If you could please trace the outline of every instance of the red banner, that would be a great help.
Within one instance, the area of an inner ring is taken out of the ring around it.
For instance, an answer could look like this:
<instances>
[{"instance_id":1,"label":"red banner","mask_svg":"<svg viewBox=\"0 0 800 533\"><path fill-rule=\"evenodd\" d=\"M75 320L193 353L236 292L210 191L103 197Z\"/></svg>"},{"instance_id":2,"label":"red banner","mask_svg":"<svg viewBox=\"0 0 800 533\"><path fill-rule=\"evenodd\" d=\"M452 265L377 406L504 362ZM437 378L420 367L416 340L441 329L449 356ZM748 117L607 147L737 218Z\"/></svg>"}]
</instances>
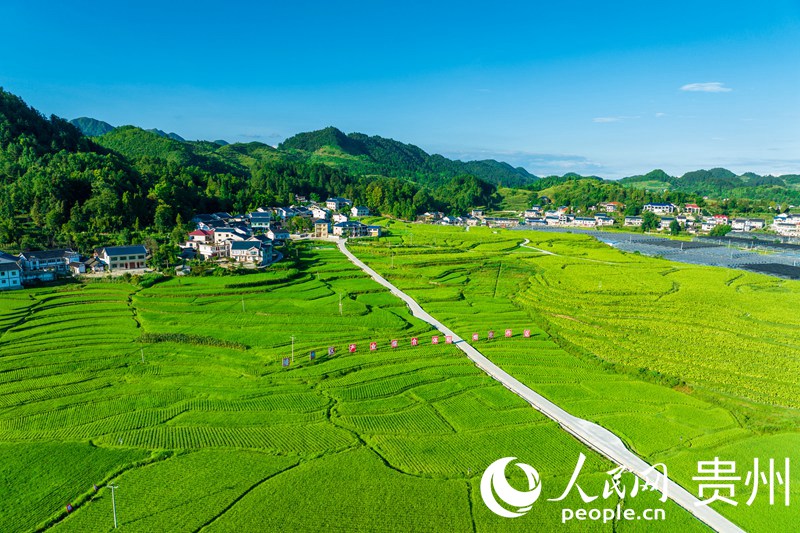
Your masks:
<instances>
[{"instance_id":1,"label":"red banner","mask_svg":"<svg viewBox=\"0 0 800 533\"><path fill-rule=\"evenodd\" d=\"M446 344L452 344L453 342L453 337L449 335L445 337L445 340Z\"/></svg>"},{"instance_id":2,"label":"red banner","mask_svg":"<svg viewBox=\"0 0 800 533\"><path fill-rule=\"evenodd\" d=\"M523 332L523 337L526 338L530 338L531 334L531 332L529 329L525 329Z\"/></svg>"},{"instance_id":3,"label":"red banner","mask_svg":"<svg viewBox=\"0 0 800 533\"><path fill-rule=\"evenodd\" d=\"M512 330L510 329L506 329L505 332L505 337L512 337Z\"/></svg>"},{"instance_id":4,"label":"red banner","mask_svg":"<svg viewBox=\"0 0 800 533\"><path fill-rule=\"evenodd\" d=\"M437 336L432 336L432 341L430 342L435 345L439 343L439 337Z\"/></svg>"},{"instance_id":5,"label":"red banner","mask_svg":"<svg viewBox=\"0 0 800 533\"><path fill-rule=\"evenodd\" d=\"M351 353L355 353L356 351L356 344L350 344L349 347L349 352Z\"/></svg>"},{"instance_id":6,"label":"red banner","mask_svg":"<svg viewBox=\"0 0 800 533\"><path fill-rule=\"evenodd\" d=\"M392 340L391 341L391 347L393 348L397 348L398 346L398 340L394 339Z\"/></svg>"},{"instance_id":7,"label":"red banner","mask_svg":"<svg viewBox=\"0 0 800 533\"><path fill-rule=\"evenodd\" d=\"M490 330L488 333L488 339L491 340L494 338L494 331Z\"/></svg>"},{"instance_id":8,"label":"red banner","mask_svg":"<svg viewBox=\"0 0 800 533\"><path fill-rule=\"evenodd\" d=\"M377 350L377 343L375 342L371 342L370 345L370 351L374 351Z\"/></svg>"},{"instance_id":9,"label":"red banner","mask_svg":"<svg viewBox=\"0 0 800 533\"><path fill-rule=\"evenodd\" d=\"M477 333L473 333L472 336L472 340L474 341L478 341L479 339L479 334Z\"/></svg>"},{"instance_id":10,"label":"red banner","mask_svg":"<svg viewBox=\"0 0 800 533\"><path fill-rule=\"evenodd\" d=\"M411 345L413 346L417 346L418 344L418 338L414 337L411 340Z\"/></svg>"}]
</instances>

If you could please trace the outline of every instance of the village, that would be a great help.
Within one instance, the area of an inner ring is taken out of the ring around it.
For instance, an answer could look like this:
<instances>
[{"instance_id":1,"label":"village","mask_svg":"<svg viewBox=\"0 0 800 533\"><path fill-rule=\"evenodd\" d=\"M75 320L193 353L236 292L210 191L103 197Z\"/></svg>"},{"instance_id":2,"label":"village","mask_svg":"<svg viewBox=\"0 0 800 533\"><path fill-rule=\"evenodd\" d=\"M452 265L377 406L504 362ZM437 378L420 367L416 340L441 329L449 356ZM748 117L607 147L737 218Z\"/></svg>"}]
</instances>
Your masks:
<instances>
[{"instance_id":1,"label":"village","mask_svg":"<svg viewBox=\"0 0 800 533\"><path fill-rule=\"evenodd\" d=\"M445 216L441 213L426 213L419 217L420 221L433 224L502 227L530 226L534 228L539 227L571 227L582 228L623 227L638 228L642 226L644 219L643 215L625 216L621 214L626 206L619 202L612 201L593 206L587 210L594 214L581 216L580 212L573 212L569 206L562 206L552 209L546 209L539 205L535 205L522 212L509 213L502 217L486 216L484 210L474 209L468 216L460 217ZM732 218L720 214L704 216L700 207L695 204L686 204L682 207L669 203L648 203L643 206L642 212L650 212L658 217L657 225L654 229L660 231L670 231L673 222L678 222L682 231L692 234L711 231L715 226L730 225L732 231L747 232L757 230L772 229L778 236L795 237L800 236L800 214L777 214L772 225L768 225L764 218Z\"/></svg>"},{"instance_id":2,"label":"village","mask_svg":"<svg viewBox=\"0 0 800 533\"><path fill-rule=\"evenodd\" d=\"M278 249L291 239L327 239L377 237L381 236L381 227L366 225L354 219L370 215L369 208L352 205L353 201L335 196L323 202L286 207L263 207L246 214L234 215L224 212L196 215L191 221L195 228L187 234L187 239L180 247L180 257L184 260L200 260L214 262L222 266L235 265L248 268L260 268L268 266L282 257ZM86 257L69 248L23 252L17 255L0 252L0 290L20 288L34 283L51 281L64 276L101 276L110 274L143 273L148 270L149 251L142 243L120 246L107 246L94 250L91 256Z\"/></svg>"},{"instance_id":3,"label":"village","mask_svg":"<svg viewBox=\"0 0 800 533\"><path fill-rule=\"evenodd\" d=\"M199 214L190 220L194 227L180 246L180 257L183 262L197 260L211 262L225 267L236 266L252 269L265 268L283 257L279 249L290 240L381 237L381 226L363 224L358 218L370 216L370 210L345 198L332 197L322 202L308 202L304 197L297 197L297 204L286 207L261 207L249 213L233 215L226 212ZM487 216L484 209L473 209L467 216L452 216L439 212L427 212L417 218L418 223L459 226L518 227L542 228L546 227L603 228L617 227L639 229L643 226L646 211L658 217L654 230L668 232L678 224L681 231L697 235L711 232L717 226L729 226L733 232L749 232L757 230L772 230L778 237L800 237L800 214L778 214L770 226L763 218L731 218L721 214L703 215L700 207L695 204L648 203L643 206L641 215L624 216L625 204L612 201L589 207L589 216L573 211L567 206L548 209L536 204L522 212L504 212L502 216ZM98 247L88 258L69 248L23 252L18 255L0 252L0 290L20 288L34 283L51 281L64 276L97 276L142 273L148 271L149 252L144 244Z\"/></svg>"}]
</instances>

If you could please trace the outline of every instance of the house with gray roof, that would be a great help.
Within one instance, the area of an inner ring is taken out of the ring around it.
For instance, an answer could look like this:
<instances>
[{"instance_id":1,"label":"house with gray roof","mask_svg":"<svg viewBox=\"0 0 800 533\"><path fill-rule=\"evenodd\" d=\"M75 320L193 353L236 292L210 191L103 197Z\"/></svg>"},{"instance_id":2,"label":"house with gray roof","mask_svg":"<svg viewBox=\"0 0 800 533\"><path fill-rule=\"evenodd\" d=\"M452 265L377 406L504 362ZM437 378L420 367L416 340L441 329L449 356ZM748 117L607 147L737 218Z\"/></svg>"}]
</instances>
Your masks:
<instances>
[{"instance_id":1,"label":"house with gray roof","mask_svg":"<svg viewBox=\"0 0 800 533\"><path fill-rule=\"evenodd\" d=\"M108 271L124 270L141 269L146 267L146 261L147 251L144 245L130 245L126 246L113 246L101 248L96 255L108 266Z\"/></svg>"}]
</instances>

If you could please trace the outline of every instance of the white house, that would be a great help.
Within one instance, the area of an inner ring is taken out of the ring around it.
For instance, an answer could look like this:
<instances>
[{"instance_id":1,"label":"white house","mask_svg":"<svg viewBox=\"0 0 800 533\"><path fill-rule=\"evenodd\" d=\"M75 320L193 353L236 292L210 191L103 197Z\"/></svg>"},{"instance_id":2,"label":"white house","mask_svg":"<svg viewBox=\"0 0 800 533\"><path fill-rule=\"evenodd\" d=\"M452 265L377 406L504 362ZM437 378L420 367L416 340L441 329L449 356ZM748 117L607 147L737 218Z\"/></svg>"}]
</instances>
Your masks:
<instances>
[{"instance_id":1,"label":"white house","mask_svg":"<svg viewBox=\"0 0 800 533\"><path fill-rule=\"evenodd\" d=\"M290 239L290 234L287 230L281 229L270 229L266 234L267 237L273 241L286 241Z\"/></svg>"},{"instance_id":2,"label":"white house","mask_svg":"<svg viewBox=\"0 0 800 533\"><path fill-rule=\"evenodd\" d=\"M615 201L601 203L599 207L608 213L616 212L620 212L624 209L625 205L619 202Z\"/></svg>"},{"instance_id":3,"label":"white house","mask_svg":"<svg viewBox=\"0 0 800 533\"><path fill-rule=\"evenodd\" d=\"M676 220L674 217L662 217L659 223L659 230L669 230L670 228L671 223Z\"/></svg>"},{"instance_id":4,"label":"white house","mask_svg":"<svg viewBox=\"0 0 800 533\"><path fill-rule=\"evenodd\" d=\"M46 271L67 272L69 263L80 261L80 255L76 252L70 249L56 249L52 250L24 252L19 255L20 264L24 271Z\"/></svg>"},{"instance_id":5,"label":"white house","mask_svg":"<svg viewBox=\"0 0 800 533\"><path fill-rule=\"evenodd\" d=\"M146 267L146 259L147 251L143 245L131 245L129 246L120 246L104 247L99 251L98 256L108 267L110 271L119 270L140 269Z\"/></svg>"},{"instance_id":6,"label":"white house","mask_svg":"<svg viewBox=\"0 0 800 533\"><path fill-rule=\"evenodd\" d=\"M254 229L259 229L264 230L269 228L272 220L272 216L270 213L262 212L251 212L248 216L250 227Z\"/></svg>"},{"instance_id":7,"label":"white house","mask_svg":"<svg viewBox=\"0 0 800 533\"><path fill-rule=\"evenodd\" d=\"M317 206L313 206L311 210L314 219L327 219L331 210Z\"/></svg>"},{"instance_id":8,"label":"white house","mask_svg":"<svg viewBox=\"0 0 800 533\"><path fill-rule=\"evenodd\" d=\"M223 228L218 228L213 232L214 238L214 242L217 244L225 243L227 241L242 241L249 237L246 233L238 228L222 227Z\"/></svg>"},{"instance_id":9,"label":"white house","mask_svg":"<svg viewBox=\"0 0 800 533\"><path fill-rule=\"evenodd\" d=\"M676 205L669 203L649 203L644 205L643 210L652 212L658 215L670 214L676 211Z\"/></svg>"},{"instance_id":10,"label":"white house","mask_svg":"<svg viewBox=\"0 0 800 533\"><path fill-rule=\"evenodd\" d=\"M597 226L612 226L615 222L613 218L603 214L595 215L594 219Z\"/></svg>"},{"instance_id":11,"label":"white house","mask_svg":"<svg viewBox=\"0 0 800 533\"><path fill-rule=\"evenodd\" d=\"M351 208L351 216L355 217L359 217L368 216L369 214L369 210L367 207L361 206L355 206Z\"/></svg>"},{"instance_id":12,"label":"white house","mask_svg":"<svg viewBox=\"0 0 800 533\"><path fill-rule=\"evenodd\" d=\"M256 240L256 241L246 240L248 241L231 241L229 244L229 256L237 262L252 263L258 265L265 263L265 257L261 242Z\"/></svg>"},{"instance_id":13,"label":"white house","mask_svg":"<svg viewBox=\"0 0 800 533\"><path fill-rule=\"evenodd\" d=\"M344 198L338 197L333 197L326 200L326 207L334 211L337 211L353 203L349 200Z\"/></svg>"},{"instance_id":14,"label":"white house","mask_svg":"<svg viewBox=\"0 0 800 533\"><path fill-rule=\"evenodd\" d=\"M343 214L334 214L333 217L333 222L336 223L340 223L349 221L349 217L347 215Z\"/></svg>"},{"instance_id":15,"label":"white house","mask_svg":"<svg viewBox=\"0 0 800 533\"><path fill-rule=\"evenodd\" d=\"M624 226L635 227L641 227L644 219L640 216L626 216L624 220Z\"/></svg>"}]
</instances>

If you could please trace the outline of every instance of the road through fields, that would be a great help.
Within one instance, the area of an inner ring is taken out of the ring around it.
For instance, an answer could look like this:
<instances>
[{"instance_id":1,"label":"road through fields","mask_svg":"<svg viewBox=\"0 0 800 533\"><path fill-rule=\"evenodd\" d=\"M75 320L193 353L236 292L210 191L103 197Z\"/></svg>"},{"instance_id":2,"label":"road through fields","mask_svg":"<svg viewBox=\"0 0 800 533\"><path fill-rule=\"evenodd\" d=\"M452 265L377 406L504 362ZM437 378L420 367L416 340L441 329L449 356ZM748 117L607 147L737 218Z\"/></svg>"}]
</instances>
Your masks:
<instances>
[{"instance_id":1,"label":"road through fields","mask_svg":"<svg viewBox=\"0 0 800 533\"><path fill-rule=\"evenodd\" d=\"M405 301L414 316L428 323L445 335L452 336L454 344L460 349L482 370L510 390L524 399L544 415L558 423L562 428L588 446L617 464L623 466L641 478L657 487L664 487L666 482L668 497L714 530L722 532L743 532L740 528L711 508L705 505L698 505L700 500L675 482L665 478L662 474L627 448L619 437L601 426L570 414L552 402L531 389L497 366L467 342L429 314L412 298L384 278L349 251L346 246L346 239L339 239L338 244L340 251L346 255L348 259L379 283L390 290L392 294Z\"/></svg>"}]
</instances>

